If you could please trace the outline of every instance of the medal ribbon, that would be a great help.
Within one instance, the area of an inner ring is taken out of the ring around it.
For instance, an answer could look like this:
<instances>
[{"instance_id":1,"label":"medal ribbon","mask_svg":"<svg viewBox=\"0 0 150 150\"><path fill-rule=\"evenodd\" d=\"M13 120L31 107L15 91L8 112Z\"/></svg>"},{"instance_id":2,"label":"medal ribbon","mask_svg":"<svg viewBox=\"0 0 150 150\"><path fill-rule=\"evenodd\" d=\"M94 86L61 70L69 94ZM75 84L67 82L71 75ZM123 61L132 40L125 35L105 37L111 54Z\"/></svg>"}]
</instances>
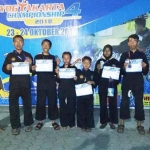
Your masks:
<instances>
[{"instance_id":1,"label":"medal ribbon","mask_svg":"<svg viewBox=\"0 0 150 150\"><path fill-rule=\"evenodd\" d=\"M24 52L23 53L23 58L19 56L16 50L14 50L14 52L19 59L23 61L25 61L26 58Z\"/></svg>"}]
</instances>

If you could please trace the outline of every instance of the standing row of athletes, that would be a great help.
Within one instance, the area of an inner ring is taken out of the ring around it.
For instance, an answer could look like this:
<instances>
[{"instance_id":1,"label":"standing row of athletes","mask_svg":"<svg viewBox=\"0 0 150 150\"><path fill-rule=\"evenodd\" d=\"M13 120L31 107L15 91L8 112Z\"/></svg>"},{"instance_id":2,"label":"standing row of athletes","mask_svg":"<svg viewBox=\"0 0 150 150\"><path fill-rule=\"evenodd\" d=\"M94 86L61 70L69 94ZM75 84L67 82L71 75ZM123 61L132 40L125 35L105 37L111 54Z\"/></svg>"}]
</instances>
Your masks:
<instances>
[{"instance_id":1,"label":"standing row of athletes","mask_svg":"<svg viewBox=\"0 0 150 150\"><path fill-rule=\"evenodd\" d=\"M144 53L138 51L137 48L139 41L139 37L135 34L128 36L128 44L130 51L123 53L119 61L113 58L112 57L113 50L111 45L105 45L103 49L103 57L96 62L94 71L91 71L90 68L92 60L89 56L84 56L82 59L83 70L80 70L75 67L75 63L71 64L71 60L72 56L70 52L65 51L62 55L63 65L59 67L60 60L54 56L49 53L50 48L51 50L52 45L51 41L47 39L43 40L41 44L42 46L42 53L35 56L34 61L31 55L23 50L24 41L23 36L17 35L13 38L13 42L15 50L7 55L2 68L3 72L10 75L9 98L10 121L12 128L12 134L17 136L20 132L20 126L21 128L19 109L19 102L18 102L20 95L23 101L24 111L24 123L26 132L30 132L32 129L33 119L32 112L30 82L30 75L12 75L12 62L23 62L27 61L30 65L30 70L33 75L37 73L37 96L36 113L35 118L38 122L34 129L40 130L44 124L44 120L46 119L46 96L48 99L48 118L52 121L52 125L55 130L59 130L60 128L59 124L54 120L60 118L60 124L63 130L67 130L67 127L73 128L76 126L75 115L77 111L77 127L80 127L83 131L90 132L94 126L93 105L93 94L76 97L75 84L80 84L85 83L89 84L94 88L98 85L98 91L100 99L100 130L106 127L109 122L109 124L111 129L116 129L114 124L118 124L117 95L117 86L119 83L122 75L123 75L122 86L122 99L120 107L120 122L116 130L120 133L124 133L124 120L130 118L129 103L128 93L131 89L135 99L135 116L134 116L137 121L137 129L140 134L145 134L145 130L141 123L145 119L143 105L143 84L144 86L143 75L147 74L149 70L149 65L146 57ZM118 67L121 69L120 77L119 80L107 79L102 77L103 66ZM51 59L53 62L53 72L36 72L36 66L34 62L38 59ZM131 60L133 59L142 59L142 72L127 73L126 69L130 64L125 60ZM59 68L75 68L76 72L76 76L71 79L63 79L59 78ZM58 96L60 107L58 111L57 103L57 99L56 82L59 83L58 92ZM108 96L108 88L111 86L113 89L113 96ZM109 112L107 109L107 101L109 101Z\"/></svg>"}]
</instances>

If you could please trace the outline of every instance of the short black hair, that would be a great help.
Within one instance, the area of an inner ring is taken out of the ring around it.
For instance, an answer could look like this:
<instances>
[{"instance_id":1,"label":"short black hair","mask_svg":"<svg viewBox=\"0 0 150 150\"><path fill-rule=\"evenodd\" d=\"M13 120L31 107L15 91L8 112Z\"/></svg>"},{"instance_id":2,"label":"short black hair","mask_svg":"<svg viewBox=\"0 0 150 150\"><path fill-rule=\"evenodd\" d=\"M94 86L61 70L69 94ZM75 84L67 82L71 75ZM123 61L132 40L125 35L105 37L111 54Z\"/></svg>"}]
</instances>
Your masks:
<instances>
[{"instance_id":1,"label":"short black hair","mask_svg":"<svg viewBox=\"0 0 150 150\"><path fill-rule=\"evenodd\" d=\"M138 25L142 25L144 28L146 25L146 19L143 17L139 18L137 18L135 19L135 23Z\"/></svg>"},{"instance_id":2,"label":"short black hair","mask_svg":"<svg viewBox=\"0 0 150 150\"><path fill-rule=\"evenodd\" d=\"M91 64L92 60L89 56L85 56L82 58L82 62L86 60L89 60Z\"/></svg>"},{"instance_id":3,"label":"short black hair","mask_svg":"<svg viewBox=\"0 0 150 150\"><path fill-rule=\"evenodd\" d=\"M24 40L24 38L20 35L15 35L13 38L13 42L14 42L16 38L21 38L23 42Z\"/></svg>"},{"instance_id":4,"label":"short black hair","mask_svg":"<svg viewBox=\"0 0 150 150\"><path fill-rule=\"evenodd\" d=\"M70 52L69 51L65 51L64 53L63 51L62 57L62 59L64 55L69 55L71 60L72 58L72 56Z\"/></svg>"},{"instance_id":5,"label":"short black hair","mask_svg":"<svg viewBox=\"0 0 150 150\"><path fill-rule=\"evenodd\" d=\"M52 42L48 39L44 39L41 44L42 46L44 42L48 42L51 48L52 46Z\"/></svg>"},{"instance_id":6,"label":"short black hair","mask_svg":"<svg viewBox=\"0 0 150 150\"><path fill-rule=\"evenodd\" d=\"M128 42L130 38L137 39L135 40L139 41L139 38L137 34L133 34L128 37Z\"/></svg>"}]
</instances>

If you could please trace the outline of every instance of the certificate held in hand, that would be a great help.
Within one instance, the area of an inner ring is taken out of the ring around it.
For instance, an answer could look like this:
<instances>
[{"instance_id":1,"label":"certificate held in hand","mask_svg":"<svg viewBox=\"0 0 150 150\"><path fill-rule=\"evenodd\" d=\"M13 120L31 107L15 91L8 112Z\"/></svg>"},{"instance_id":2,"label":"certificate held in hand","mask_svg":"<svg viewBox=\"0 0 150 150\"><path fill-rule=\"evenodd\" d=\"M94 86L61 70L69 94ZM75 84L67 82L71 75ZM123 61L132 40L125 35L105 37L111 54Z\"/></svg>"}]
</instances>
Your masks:
<instances>
[{"instance_id":1,"label":"certificate held in hand","mask_svg":"<svg viewBox=\"0 0 150 150\"><path fill-rule=\"evenodd\" d=\"M127 60L126 63L129 63L126 69L126 72L142 72L142 59L134 59L130 60Z\"/></svg>"},{"instance_id":2,"label":"certificate held in hand","mask_svg":"<svg viewBox=\"0 0 150 150\"><path fill-rule=\"evenodd\" d=\"M36 72L52 72L53 70L53 60L49 59L37 59L36 61L35 59L36 65Z\"/></svg>"},{"instance_id":3,"label":"certificate held in hand","mask_svg":"<svg viewBox=\"0 0 150 150\"><path fill-rule=\"evenodd\" d=\"M93 94L92 86L90 84L84 83L82 84L75 85L76 95L77 96L82 96L89 95Z\"/></svg>"},{"instance_id":4,"label":"certificate held in hand","mask_svg":"<svg viewBox=\"0 0 150 150\"><path fill-rule=\"evenodd\" d=\"M115 80L119 80L120 70L120 68L107 66L104 66L102 74L102 78L108 78L109 79L110 78Z\"/></svg>"},{"instance_id":5,"label":"certificate held in hand","mask_svg":"<svg viewBox=\"0 0 150 150\"><path fill-rule=\"evenodd\" d=\"M69 79L74 78L75 74L75 68L60 68L59 71L59 78L64 79Z\"/></svg>"},{"instance_id":6,"label":"certificate held in hand","mask_svg":"<svg viewBox=\"0 0 150 150\"><path fill-rule=\"evenodd\" d=\"M26 75L30 74L29 69L29 62L13 62L12 65L13 65L12 70L12 75Z\"/></svg>"}]
</instances>

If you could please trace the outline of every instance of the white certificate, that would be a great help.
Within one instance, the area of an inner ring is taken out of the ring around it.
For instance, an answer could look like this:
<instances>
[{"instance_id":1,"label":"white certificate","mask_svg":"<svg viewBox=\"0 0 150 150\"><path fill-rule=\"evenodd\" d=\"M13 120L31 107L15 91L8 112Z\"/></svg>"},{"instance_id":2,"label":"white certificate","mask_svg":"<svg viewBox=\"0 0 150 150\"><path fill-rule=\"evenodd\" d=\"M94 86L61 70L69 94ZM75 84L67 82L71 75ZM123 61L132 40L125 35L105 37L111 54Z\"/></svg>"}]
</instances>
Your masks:
<instances>
[{"instance_id":1,"label":"white certificate","mask_svg":"<svg viewBox=\"0 0 150 150\"><path fill-rule=\"evenodd\" d=\"M66 79L74 78L74 77L76 73L75 72L75 68L59 68L59 78Z\"/></svg>"},{"instance_id":2,"label":"white certificate","mask_svg":"<svg viewBox=\"0 0 150 150\"><path fill-rule=\"evenodd\" d=\"M130 63L129 64L126 69L126 72L142 72L142 59L131 59L133 60L128 60L125 62ZM128 61L129 62L127 62L127 61Z\"/></svg>"},{"instance_id":3,"label":"white certificate","mask_svg":"<svg viewBox=\"0 0 150 150\"><path fill-rule=\"evenodd\" d=\"M36 61L35 59L36 65L36 71L39 72L52 72L53 70L53 60L49 59L37 59Z\"/></svg>"},{"instance_id":4,"label":"white certificate","mask_svg":"<svg viewBox=\"0 0 150 150\"><path fill-rule=\"evenodd\" d=\"M29 62L13 62L12 65L13 65L12 70L12 75L25 75L30 74L29 69Z\"/></svg>"},{"instance_id":5,"label":"white certificate","mask_svg":"<svg viewBox=\"0 0 150 150\"><path fill-rule=\"evenodd\" d=\"M76 96L82 96L89 95L93 94L92 86L90 84L84 83L82 84L75 85L76 92Z\"/></svg>"},{"instance_id":6,"label":"white certificate","mask_svg":"<svg viewBox=\"0 0 150 150\"><path fill-rule=\"evenodd\" d=\"M107 66L104 66L102 74L102 78L110 78L115 80L119 80L120 70L120 68Z\"/></svg>"}]
</instances>

